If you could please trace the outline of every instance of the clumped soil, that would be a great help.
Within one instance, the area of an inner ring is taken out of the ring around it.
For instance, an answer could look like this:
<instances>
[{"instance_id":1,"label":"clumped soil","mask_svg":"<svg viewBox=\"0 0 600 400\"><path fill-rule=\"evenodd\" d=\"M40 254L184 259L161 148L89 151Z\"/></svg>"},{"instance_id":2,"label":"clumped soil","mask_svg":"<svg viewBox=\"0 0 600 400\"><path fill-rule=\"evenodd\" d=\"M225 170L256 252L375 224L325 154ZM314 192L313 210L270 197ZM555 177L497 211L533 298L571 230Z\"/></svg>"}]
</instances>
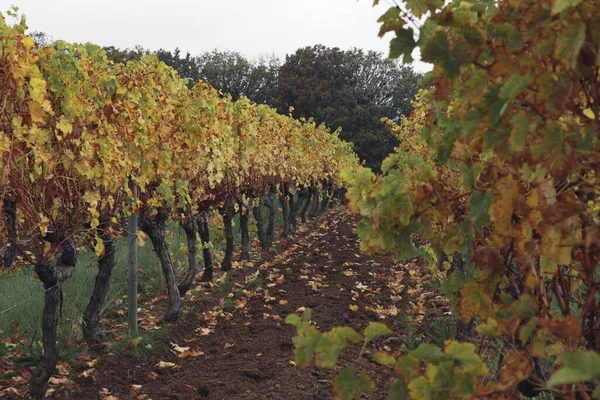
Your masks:
<instances>
[{"instance_id":1,"label":"clumped soil","mask_svg":"<svg viewBox=\"0 0 600 400\"><path fill-rule=\"evenodd\" d=\"M358 365L370 373L379 387L372 398L385 399L388 386L394 381L392 368L379 366L370 360L376 350L397 351L407 337L411 322L406 323L407 315L425 314L424 305L410 295L415 289L410 276L425 273L415 265L398 265L393 256L382 255L368 256L361 253L355 227L357 220L344 209L337 208L308 223L295 235L280 244L280 254L240 265L231 272L229 290L201 288L208 295L197 302L184 298L185 318L172 326L169 333L163 340L167 349L155 352L144 358L138 358L121 353L117 356L109 354L98 359L95 364L76 367L71 376L75 383L68 391L56 390L55 398L112 399L333 399L333 380L338 369L326 370L313 367L301 368L294 365L292 340L296 330L282 321L289 313L301 312L300 307L313 308L313 321L322 332L338 325L348 325L360 332L372 321L385 322L395 333L378 339L370 346ZM359 347L354 345L342 353L340 365L345 366L356 358ZM184 358L177 357L187 347L194 355ZM169 368L161 368L160 362L176 364Z\"/></svg>"}]
</instances>

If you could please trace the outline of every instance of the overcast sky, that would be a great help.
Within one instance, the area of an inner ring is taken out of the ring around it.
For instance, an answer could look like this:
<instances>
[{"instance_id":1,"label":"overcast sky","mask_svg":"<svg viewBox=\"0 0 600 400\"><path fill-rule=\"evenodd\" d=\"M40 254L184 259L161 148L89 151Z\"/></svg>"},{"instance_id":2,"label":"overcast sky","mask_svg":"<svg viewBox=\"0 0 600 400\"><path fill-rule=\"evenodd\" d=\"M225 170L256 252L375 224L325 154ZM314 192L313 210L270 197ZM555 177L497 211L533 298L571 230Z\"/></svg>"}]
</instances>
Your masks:
<instances>
[{"instance_id":1,"label":"overcast sky","mask_svg":"<svg viewBox=\"0 0 600 400\"><path fill-rule=\"evenodd\" d=\"M0 0L3 12L11 5L16 5L21 13L25 13L30 31L42 31L57 39L73 42L90 42L105 46L111 45L121 48L128 48L138 45L154 50L161 48L173 50L177 47L194 55L214 48L239 51L252 59L262 54L274 54L281 58L301 47L319 44L346 49L355 47L387 53L391 33L382 39L377 36L379 26L376 19L387 10L386 0L379 7L372 8L372 0L101 0ZM430 69L426 64L415 63L415 69L425 71Z\"/></svg>"}]
</instances>

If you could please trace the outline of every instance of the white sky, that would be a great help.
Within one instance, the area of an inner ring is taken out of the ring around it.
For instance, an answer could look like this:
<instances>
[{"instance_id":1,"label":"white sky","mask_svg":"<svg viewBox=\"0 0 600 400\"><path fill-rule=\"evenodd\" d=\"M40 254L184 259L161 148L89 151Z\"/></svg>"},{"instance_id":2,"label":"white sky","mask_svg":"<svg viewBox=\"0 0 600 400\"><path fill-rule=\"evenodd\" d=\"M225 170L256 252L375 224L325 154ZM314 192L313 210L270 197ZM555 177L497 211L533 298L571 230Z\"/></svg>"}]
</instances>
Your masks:
<instances>
[{"instance_id":1,"label":"white sky","mask_svg":"<svg viewBox=\"0 0 600 400\"><path fill-rule=\"evenodd\" d=\"M120 48L130 48L137 45L153 50L161 48L173 50L178 46L184 54L189 51L193 55L216 48L223 50L236 50L252 59L262 54L274 54L282 59L300 47L318 44L345 49L355 47L387 53L391 33L382 39L377 36L379 25L376 21L388 8L385 0L378 7L372 8L372 0L147 0L0 0L0 10L6 11L10 5L16 5L21 13L25 14L30 31L43 31L54 38L74 42L90 42L104 46L113 45ZM417 62L413 65L417 71L426 71L430 69L429 65Z\"/></svg>"}]
</instances>

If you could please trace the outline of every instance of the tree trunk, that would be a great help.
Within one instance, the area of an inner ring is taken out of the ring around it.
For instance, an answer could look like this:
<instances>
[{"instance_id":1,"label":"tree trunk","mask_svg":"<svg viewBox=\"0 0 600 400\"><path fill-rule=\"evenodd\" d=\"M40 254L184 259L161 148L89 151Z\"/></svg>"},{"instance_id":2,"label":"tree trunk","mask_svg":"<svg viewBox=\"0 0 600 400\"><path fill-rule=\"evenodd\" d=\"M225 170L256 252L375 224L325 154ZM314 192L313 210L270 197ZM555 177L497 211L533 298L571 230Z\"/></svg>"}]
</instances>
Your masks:
<instances>
[{"instance_id":1,"label":"tree trunk","mask_svg":"<svg viewBox=\"0 0 600 400\"><path fill-rule=\"evenodd\" d=\"M267 201L266 204L269 209L268 221L267 232L267 236L266 234L267 239L268 249L271 248L275 240L275 219L277 210L276 208L274 187L271 192L267 197Z\"/></svg>"},{"instance_id":2,"label":"tree trunk","mask_svg":"<svg viewBox=\"0 0 600 400\"><path fill-rule=\"evenodd\" d=\"M17 250L16 245L17 230L16 225L17 218L16 213L16 201L9 196L5 196L3 200L3 213L4 213L7 230L8 242L9 246L6 250L3 257L3 267L7 269L11 268L16 258L16 254Z\"/></svg>"},{"instance_id":3,"label":"tree trunk","mask_svg":"<svg viewBox=\"0 0 600 400\"><path fill-rule=\"evenodd\" d=\"M224 227L226 239L226 247L224 257L221 265L223 271L227 271L231 270L232 266L232 259L234 247L234 240L232 222L233 217L234 213L233 207L228 203L224 208L220 208L220 212L223 218Z\"/></svg>"},{"instance_id":4,"label":"tree trunk","mask_svg":"<svg viewBox=\"0 0 600 400\"><path fill-rule=\"evenodd\" d=\"M182 297L190 289L197 271L197 248L196 244L197 238L197 226L191 214L191 210L189 208L184 211L184 220L180 221L180 225L186 234L186 238L188 250L188 270L186 276L183 281L178 285L178 289Z\"/></svg>"},{"instance_id":5,"label":"tree trunk","mask_svg":"<svg viewBox=\"0 0 600 400\"><path fill-rule=\"evenodd\" d=\"M337 189L336 196L338 201L341 205L345 205L346 203L345 199L346 189L342 187Z\"/></svg>"},{"instance_id":6,"label":"tree trunk","mask_svg":"<svg viewBox=\"0 0 600 400\"><path fill-rule=\"evenodd\" d=\"M253 206L252 210L254 219L256 220L258 235L262 251L264 252L268 251L268 245L266 235L262 218L262 202L263 204L262 198L259 198L257 205Z\"/></svg>"},{"instance_id":7,"label":"tree trunk","mask_svg":"<svg viewBox=\"0 0 600 400\"><path fill-rule=\"evenodd\" d=\"M330 200L331 196L331 184L329 183L324 182L323 185L323 199L321 205L321 209L320 213L324 213L326 210Z\"/></svg>"},{"instance_id":8,"label":"tree trunk","mask_svg":"<svg viewBox=\"0 0 600 400\"><path fill-rule=\"evenodd\" d=\"M51 238L50 242L54 245L59 245L62 251L61 255L54 266L46 260L40 260L35 266L35 272L44 285L45 293L45 302L42 317L42 329L43 353L40 362L31 376L30 381L30 392L34 400L43 399L48 385L48 380L54 372L58 359L57 338L57 325L58 311L62 298L62 285L65 280L72 275L76 264L76 249L74 241L65 235L60 235L57 241Z\"/></svg>"},{"instance_id":9,"label":"tree trunk","mask_svg":"<svg viewBox=\"0 0 600 400\"><path fill-rule=\"evenodd\" d=\"M238 202L240 213L240 219L241 241L241 251L240 260L250 260L249 249L249 242L248 219L248 207L241 201Z\"/></svg>"},{"instance_id":10,"label":"tree trunk","mask_svg":"<svg viewBox=\"0 0 600 400\"><path fill-rule=\"evenodd\" d=\"M109 289L109 285L112 272L115 265L115 256L116 248L113 239L105 229L106 223L111 220L109 217L103 225L103 231L100 236L104 244L105 252L98 260L98 270L93 291L89 302L82 318L82 327L83 335L91 352L96 355L101 354L104 350L104 336L100 330L100 313Z\"/></svg>"},{"instance_id":11,"label":"tree trunk","mask_svg":"<svg viewBox=\"0 0 600 400\"><path fill-rule=\"evenodd\" d=\"M168 296L168 306L166 312L161 318L161 322L169 322L174 321L178 318L181 306L180 295L176 282L173 265L169 253L165 238L166 223L168 219L168 212L163 207L159 207L157 214L154 218L150 218L142 214L140 217L140 229L150 237L154 250L158 257L161 264L162 271L166 281Z\"/></svg>"},{"instance_id":12,"label":"tree trunk","mask_svg":"<svg viewBox=\"0 0 600 400\"><path fill-rule=\"evenodd\" d=\"M465 340L473 336L473 330L476 324L474 318L469 322L465 323L459 318L456 325L456 337L461 340ZM470 252L465 258L465 255L455 252L452 257L450 269L448 271L448 275L457 270L461 272L461 273L465 273L465 264L469 263L468 259Z\"/></svg>"},{"instance_id":13,"label":"tree trunk","mask_svg":"<svg viewBox=\"0 0 600 400\"><path fill-rule=\"evenodd\" d=\"M304 189L300 192L300 196L303 197L305 202L301 210L300 214L302 223L306 223L306 213L310 205L313 194L313 190L312 187L308 189Z\"/></svg>"},{"instance_id":14,"label":"tree trunk","mask_svg":"<svg viewBox=\"0 0 600 400\"><path fill-rule=\"evenodd\" d=\"M291 233L295 233L297 228L297 221L296 217L298 209L298 201L296 200L294 192L290 191L286 184L286 190L289 201L289 228Z\"/></svg>"},{"instance_id":15,"label":"tree trunk","mask_svg":"<svg viewBox=\"0 0 600 400\"><path fill-rule=\"evenodd\" d=\"M282 193L279 197L279 199L282 209L283 217L283 228L281 236L284 238L288 236L290 223L288 211L287 188L287 184L283 184Z\"/></svg>"},{"instance_id":16,"label":"tree trunk","mask_svg":"<svg viewBox=\"0 0 600 400\"><path fill-rule=\"evenodd\" d=\"M210 247L210 233L208 223L209 209L203 211L199 219L198 228L202 246L204 265L204 271L201 280L203 282L211 282L213 277L213 272L212 257Z\"/></svg>"},{"instance_id":17,"label":"tree trunk","mask_svg":"<svg viewBox=\"0 0 600 400\"><path fill-rule=\"evenodd\" d=\"M319 214L319 202L320 194L319 190L317 186L314 186L313 202L311 210L309 214L309 216L314 218L315 217Z\"/></svg>"}]
</instances>

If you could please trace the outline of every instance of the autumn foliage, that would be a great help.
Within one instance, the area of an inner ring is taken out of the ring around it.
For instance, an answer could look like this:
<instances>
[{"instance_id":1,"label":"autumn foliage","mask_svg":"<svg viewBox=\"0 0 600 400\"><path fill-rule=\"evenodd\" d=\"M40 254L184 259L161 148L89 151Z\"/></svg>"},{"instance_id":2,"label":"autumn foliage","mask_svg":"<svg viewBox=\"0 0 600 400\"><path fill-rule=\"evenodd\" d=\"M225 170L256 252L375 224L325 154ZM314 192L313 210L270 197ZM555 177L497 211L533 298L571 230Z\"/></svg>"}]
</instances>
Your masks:
<instances>
[{"instance_id":1,"label":"autumn foliage","mask_svg":"<svg viewBox=\"0 0 600 400\"><path fill-rule=\"evenodd\" d=\"M462 258L465 267L448 271L443 287L460 322L474 328L468 336L446 342L443 349L424 343L414 351L378 355L379 363L393 365L398 381L390 390L390 398L442 399L451 398L503 398L525 394L532 397L547 390L568 398L600 398L600 306L598 302L600 250L599 204L600 182L600 100L599 61L600 1L563 0L443 1L409 1L390 9L380 18L381 34L394 33L389 54L411 62L413 50L420 48L422 60L435 65L421 83L431 91L422 93L412 117L392 127L401 140L400 148L383 163L381 177L365 169L351 175L353 180L348 196L351 209L364 217L358 226L363 251L396 253L399 259L418 257L431 248L440 260ZM314 333L299 321L289 320L300 328L297 345L311 345L318 359L322 343L333 336L340 350L347 340L361 340L354 332L334 331L327 334ZM345 370L343 380L355 390L338 392L338 398L358 398L361 392L371 392L373 381L356 370ZM429 244L420 248L412 244L415 231ZM490 357L492 350L501 356Z\"/></svg>"},{"instance_id":2,"label":"autumn foliage","mask_svg":"<svg viewBox=\"0 0 600 400\"><path fill-rule=\"evenodd\" d=\"M264 105L258 105L245 98L234 101L201 82L190 90L174 70L159 61L155 55L144 56L139 61L113 64L99 46L70 44L58 40L52 47L38 48L26 33L25 19L10 11L0 21L0 193L4 202L0 215L0 254L11 254L10 266L15 256L33 265L45 288L46 306L44 313L44 356L32 379L32 397L41 398L56 363L56 324L58 304L62 284L74 272L78 247L91 246L101 258L114 251L112 239L123 232L121 222L129 212L138 213L157 236L150 235L156 250L164 247L164 228L170 217L185 224L185 214L195 219L210 206L222 207L238 198L259 200L262 195L285 188L290 191L305 187L332 187L342 184L340 170L359 166L350 146L324 126L318 126L311 120L296 120ZM173 281L172 266L166 253L161 261L169 289L169 320L177 317L179 295ZM140 200L131 204L130 181L140 190ZM17 20L11 26L6 18Z\"/></svg>"}]
</instances>

